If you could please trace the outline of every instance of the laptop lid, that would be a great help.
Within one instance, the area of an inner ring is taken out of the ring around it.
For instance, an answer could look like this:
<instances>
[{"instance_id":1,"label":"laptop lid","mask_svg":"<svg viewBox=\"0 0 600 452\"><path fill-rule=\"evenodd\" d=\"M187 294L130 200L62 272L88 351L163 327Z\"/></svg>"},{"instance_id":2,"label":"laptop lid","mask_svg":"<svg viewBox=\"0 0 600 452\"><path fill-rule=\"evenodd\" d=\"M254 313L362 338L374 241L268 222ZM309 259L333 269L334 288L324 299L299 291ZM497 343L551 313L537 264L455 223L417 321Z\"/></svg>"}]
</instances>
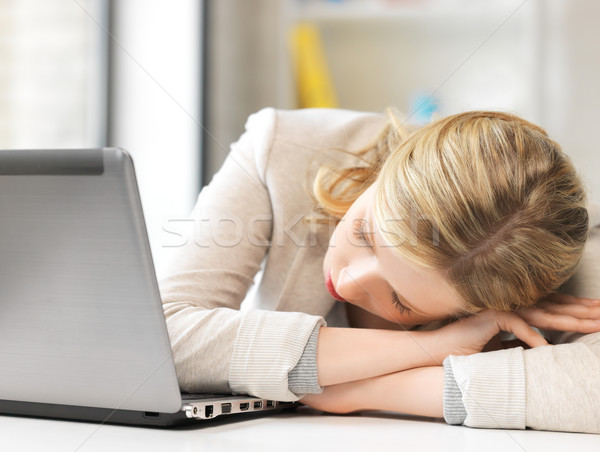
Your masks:
<instances>
[{"instance_id":1,"label":"laptop lid","mask_svg":"<svg viewBox=\"0 0 600 452\"><path fill-rule=\"evenodd\" d=\"M0 151L0 399L16 401L172 413L180 410L182 405L131 157L122 149L106 148L102 149Z\"/></svg>"}]
</instances>

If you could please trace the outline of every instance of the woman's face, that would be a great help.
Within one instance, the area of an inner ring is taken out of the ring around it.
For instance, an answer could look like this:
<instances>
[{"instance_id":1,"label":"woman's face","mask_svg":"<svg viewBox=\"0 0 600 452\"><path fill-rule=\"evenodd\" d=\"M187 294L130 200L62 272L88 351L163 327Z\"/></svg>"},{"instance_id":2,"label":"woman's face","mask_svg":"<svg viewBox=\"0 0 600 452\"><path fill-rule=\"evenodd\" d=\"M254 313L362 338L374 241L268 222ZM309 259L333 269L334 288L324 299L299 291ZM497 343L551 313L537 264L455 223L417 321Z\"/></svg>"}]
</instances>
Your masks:
<instances>
[{"instance_id":1,"label":"woman's face","mask_svg":"<svg viewBox=\"0 0 600 452\"><path fill-rule=\"evenodd\" d=\"M322 265L326 284L329 276L333 290L345 301L390 321L408 325L421 324L447 318L457 313L462 304L462 300L445 280L433 271L420 269L394 254L392 248L383 240L381 231L375 224L373 211L375 190L374 183L356 200L336 227L330 239L329 246ZM364 233L364 239L360 235L361 228Z\"/></svg>"}]
</instances>

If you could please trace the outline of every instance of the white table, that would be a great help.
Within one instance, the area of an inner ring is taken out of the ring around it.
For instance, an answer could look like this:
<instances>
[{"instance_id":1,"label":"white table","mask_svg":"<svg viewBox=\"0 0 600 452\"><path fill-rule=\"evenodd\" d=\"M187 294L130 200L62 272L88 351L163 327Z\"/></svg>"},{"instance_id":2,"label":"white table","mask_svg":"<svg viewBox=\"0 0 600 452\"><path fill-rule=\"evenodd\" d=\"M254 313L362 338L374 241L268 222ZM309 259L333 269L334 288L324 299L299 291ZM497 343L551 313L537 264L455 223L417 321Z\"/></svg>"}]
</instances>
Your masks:
<instances>
[{"instance_id":1,"label":"white table","mask_svg":"<svg viewBox=\"0 0 600 452\"><path fill-rule=\"evenodd\" d=\"M193 452L220 451L358 451L362 452L405 451L525 451L529 452L568 451L600 451L600 435L514 430L488 430L451 426L438 419L419 418L384 412L373 412L356 415L326 415L306 407L295 410L240 422L222 423L210 426L195 425L168 429L147 428L5 416L0 416L0 451L62 451L145 451Z\"/></svg>"}]
</instances>

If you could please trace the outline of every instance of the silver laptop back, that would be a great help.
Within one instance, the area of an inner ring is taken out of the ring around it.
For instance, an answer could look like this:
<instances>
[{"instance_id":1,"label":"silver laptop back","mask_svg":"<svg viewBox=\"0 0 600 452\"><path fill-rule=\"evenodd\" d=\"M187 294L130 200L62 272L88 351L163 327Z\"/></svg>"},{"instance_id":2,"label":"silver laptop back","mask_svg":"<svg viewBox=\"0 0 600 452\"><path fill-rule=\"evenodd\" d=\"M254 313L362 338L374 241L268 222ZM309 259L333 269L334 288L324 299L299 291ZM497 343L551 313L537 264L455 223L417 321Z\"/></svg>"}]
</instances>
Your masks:
<instances>
[{"instance_id":1,"label":"silver laptop back","mask_svg":"<svg viewBox=\"0 0 600 452\"><path fill-rule=\"evenodd\" d=\"M0 399L16 401L167 413L179 411L182 405L162 309L131 158L123 150L106 148L91 150L34 150L0 151Z\"/></svg>"}]
</instances>

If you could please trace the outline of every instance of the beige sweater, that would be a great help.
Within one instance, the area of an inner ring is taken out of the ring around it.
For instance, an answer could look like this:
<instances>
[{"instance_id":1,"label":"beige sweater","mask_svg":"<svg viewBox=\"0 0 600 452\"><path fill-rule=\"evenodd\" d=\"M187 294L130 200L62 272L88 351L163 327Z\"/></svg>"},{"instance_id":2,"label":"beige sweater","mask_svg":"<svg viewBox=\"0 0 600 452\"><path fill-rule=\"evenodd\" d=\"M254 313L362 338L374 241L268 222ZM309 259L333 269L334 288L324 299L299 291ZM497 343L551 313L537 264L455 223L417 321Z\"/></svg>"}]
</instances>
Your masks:
<instances>
[{"instance_id":1,"label":"beige sweater","mask_svg":"<svg viewBox=\"0 0 600 452\"><path fill-rule=\"evenodd\" d=\"M296 400L299 396L288 391L287 374L298 362L312 330L328 316L329 326L343 326L343 316L338 315L341 307L326 291L322 273L322 264L331 232L327 226L306 225L300 220L312 212L312 201L304 189L308 170L330 161L345 166L352 164L350 155L331 152L333 148L358 149L370 141L383 125L383 117L379 115L342 111L309 110L294 112L279 112L267 108L249 118L246 132L233 147L222 167L202 190L191 216L195 226L195 237L187 237L187 244L179 248L167 271L168 276L159 282L180 384L183 390L193 392L222 392L245 393L282 400ZM265 267L256 295L259 309L240 313L240 305L266 256Z\"/></svg>"},{"instance_id":2,"label":"beige sweater","mask_svg":"<svg viewBox=\"0 0 600 452\"><path fill-rule=\"evenodd\" d=\"M293 394L288 387L288 374L298 362L313 329L321 325L347 326L342 306L330 297L324 285L322 263L332 230L326 226L302 224L302 219L312 213L313 203L306 191L308 176L321 164L334 162L341 167L361 164L357 159L335 149L358 150L371 142L383 126L384 117L378 114L324 109L288 111L265 109L249 117L244 135L235 144L222 167L202 190L190 218L189 233L159 283L180 385L183 391L243 393L280 400L297 400L303 394ZM598 340L588 336L584 341L569 345L524 351L517 349L452 358L452 366L468 412L465 424L479 427L544 428L600 432L599 410L600 390L597 369L600 365ZM264 259L264 272L256 293L258 309L240 312L240 305ZM593 284L578 283L577 290L591 295L600 293L595 280L586 276ZM594 395L584 411L581 406L588 395ZM497 366L503 371L490 373Z\"/></svg>"}]
</instances>

